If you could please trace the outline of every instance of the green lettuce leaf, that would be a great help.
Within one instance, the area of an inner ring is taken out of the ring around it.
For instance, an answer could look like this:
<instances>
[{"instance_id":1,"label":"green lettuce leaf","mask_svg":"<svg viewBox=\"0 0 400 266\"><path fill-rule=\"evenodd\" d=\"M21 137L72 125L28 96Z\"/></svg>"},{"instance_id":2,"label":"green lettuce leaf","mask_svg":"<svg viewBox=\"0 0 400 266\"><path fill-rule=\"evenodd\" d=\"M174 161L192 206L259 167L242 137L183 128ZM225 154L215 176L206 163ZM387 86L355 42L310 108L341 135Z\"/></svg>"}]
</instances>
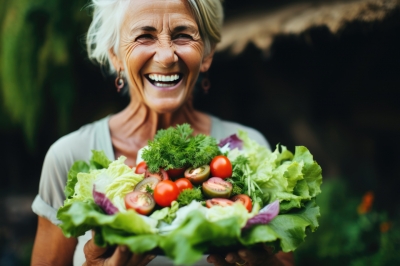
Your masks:
<instances>
[{"instance_id":1,"label":"green lettuce leaf","mask_svg":"<svg viewBox=\"0 0 400 266\"><path fill-rule=\"evenodd\" d=\"M88 230L99 227L108 227L119 230L121 234L153 234L157 232L157 221L147 217L140 215L133 211L120 212L114 215L107 215L92 201L83 202L77 201L72 204L67 205L59 209L57 214L57 218L62 221L61 228L66 237L77 237L84 234Z\"/></svg>"},{"instance_id":2,"label":"green lettuce leaf","mask_svg":"<svg viewBox=\"0 0 400 266\"><path fill-rule=\"evenodd\" d=\"M248 246L258 243L271 242L278 241L280 248L285 252L293 251L305 240L307 228L314 232L318 227L318 218L320 214L319 208L316 204L314 200L312 200L305 205L305 207L290 213L277 215L268 225L257 225L244 232L240 240L243 245Z\"/></svg>"}]
</instances>

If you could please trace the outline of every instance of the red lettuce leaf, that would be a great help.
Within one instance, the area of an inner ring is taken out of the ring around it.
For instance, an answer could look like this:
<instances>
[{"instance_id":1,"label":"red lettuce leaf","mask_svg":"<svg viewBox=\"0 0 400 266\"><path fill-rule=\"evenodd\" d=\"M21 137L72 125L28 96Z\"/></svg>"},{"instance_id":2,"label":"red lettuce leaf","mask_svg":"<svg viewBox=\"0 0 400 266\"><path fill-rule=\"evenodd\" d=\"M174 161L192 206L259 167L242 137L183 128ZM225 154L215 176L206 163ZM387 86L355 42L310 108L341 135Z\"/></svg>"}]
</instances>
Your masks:
<instances>
[{"instance_id":1,"label":"red lettuce leaf","mask_svg":"<svg viewBox=\"0 0 400 266\"><path fill-rule=\"evenodd\" d=\"M255 225L260 224L267 224L274 218L279 214L279 200L276 200L261 209L258 214L248 220L246 224L242 229L247 229Z\"/></svg>"},{"instance_id":2,"label":"red lettuce leaf","mask_svg":"<svg viewBox=\"0 0 400 266\"><path fill-rule=\"evenodd\" d=\"M229 144L229 147L231 150L237 148L240 150L243 148L243 141L235 134L232 135L220 141L218 145L220 146L218 147L223 147L227 144Z\"/></svg>"},{"instance_id":3,"label":"red lettuce leaf","mask_svg":"<svg viewBox=\"0 0 400 266\"><path fill-rule=\"evenodd\" d=\"M93 197L96 204L107 214L112 215L118 212L120 212L119 211L106 196L104 193L98 192L95 190L95 186L93 186Z\"/></svg>"}]
</instances>

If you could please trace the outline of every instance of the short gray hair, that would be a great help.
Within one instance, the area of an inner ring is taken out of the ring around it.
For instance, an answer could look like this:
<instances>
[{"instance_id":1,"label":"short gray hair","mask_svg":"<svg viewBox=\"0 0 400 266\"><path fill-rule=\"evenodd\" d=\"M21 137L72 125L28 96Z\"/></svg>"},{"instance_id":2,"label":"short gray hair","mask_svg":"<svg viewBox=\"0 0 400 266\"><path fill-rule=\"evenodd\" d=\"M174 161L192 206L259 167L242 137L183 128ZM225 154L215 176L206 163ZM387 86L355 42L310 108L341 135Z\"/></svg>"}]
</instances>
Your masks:
<instances>
[{"instance_id":1,"label":"short gray hair","mask_svg":"<svg viewBox=\"0 0 400 266\"><path fill-rule=\"evenodd\" d=\"M116 53L119 45L121 23L130 0L92 0L92 2L88 7L93 10L93 20L89 27L86 39L87 50L89 58L97 62L101 65L109 67L111 73L116 72L110 60L108 53L109 49L114 47ZM221 31L224 15L223 13L222 0L187 0L190 8L194 16L199 27L200 34L205 45L205 53L208 54L211 50L221 40Z\"/></svg>"}]
</instances>

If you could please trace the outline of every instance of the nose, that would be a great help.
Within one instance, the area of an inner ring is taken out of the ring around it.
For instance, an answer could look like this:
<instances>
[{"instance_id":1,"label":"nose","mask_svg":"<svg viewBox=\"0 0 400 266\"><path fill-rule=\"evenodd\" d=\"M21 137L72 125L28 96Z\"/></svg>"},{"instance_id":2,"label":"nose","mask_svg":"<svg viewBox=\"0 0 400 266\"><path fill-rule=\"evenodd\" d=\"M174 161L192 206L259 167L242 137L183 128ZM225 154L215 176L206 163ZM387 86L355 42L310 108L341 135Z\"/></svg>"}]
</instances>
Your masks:
<instances>
[{"instance_id":1,"label":"nose","mask_svg":"<svg viewBox=\"0 0 400 266\"><path fill-rule=\"evenodd\" d=\"M167 68L171 66L178 61L178 58L176 54L175 55L175 50L170 40L160 40L157 46L156 52L153 59L163 67Z\"/></svg>"}]
</instances>

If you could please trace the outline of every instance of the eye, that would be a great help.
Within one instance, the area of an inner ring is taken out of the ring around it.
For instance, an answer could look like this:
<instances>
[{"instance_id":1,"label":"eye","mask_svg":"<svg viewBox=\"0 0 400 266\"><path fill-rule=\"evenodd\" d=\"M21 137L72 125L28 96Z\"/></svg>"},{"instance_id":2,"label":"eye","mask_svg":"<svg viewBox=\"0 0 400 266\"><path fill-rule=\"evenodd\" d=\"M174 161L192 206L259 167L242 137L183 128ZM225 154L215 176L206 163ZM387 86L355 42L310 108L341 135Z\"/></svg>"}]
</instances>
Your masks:
<instances>
[{"instance_id":1,"label":"eye","mask_svg":"<svg viewBox=\"0 0 400 266\"><path fill-rule=\"evenodd\" d=\"M140 35L134 40L140 42L144 42L154 40L154 36L150 34L144 34Z\"/></svg>"},{"instance_id":2,"label":"eye","mask_svg":"<svg viewBox=\"0 0 400 266\"><path fill-rule=\"evenodd\" d=\"M176 34L173 38L175 40L191 40L193 39L191 35L186 34L182 33L178 33L180 34Z\"/></svg>"}]
</instances>

